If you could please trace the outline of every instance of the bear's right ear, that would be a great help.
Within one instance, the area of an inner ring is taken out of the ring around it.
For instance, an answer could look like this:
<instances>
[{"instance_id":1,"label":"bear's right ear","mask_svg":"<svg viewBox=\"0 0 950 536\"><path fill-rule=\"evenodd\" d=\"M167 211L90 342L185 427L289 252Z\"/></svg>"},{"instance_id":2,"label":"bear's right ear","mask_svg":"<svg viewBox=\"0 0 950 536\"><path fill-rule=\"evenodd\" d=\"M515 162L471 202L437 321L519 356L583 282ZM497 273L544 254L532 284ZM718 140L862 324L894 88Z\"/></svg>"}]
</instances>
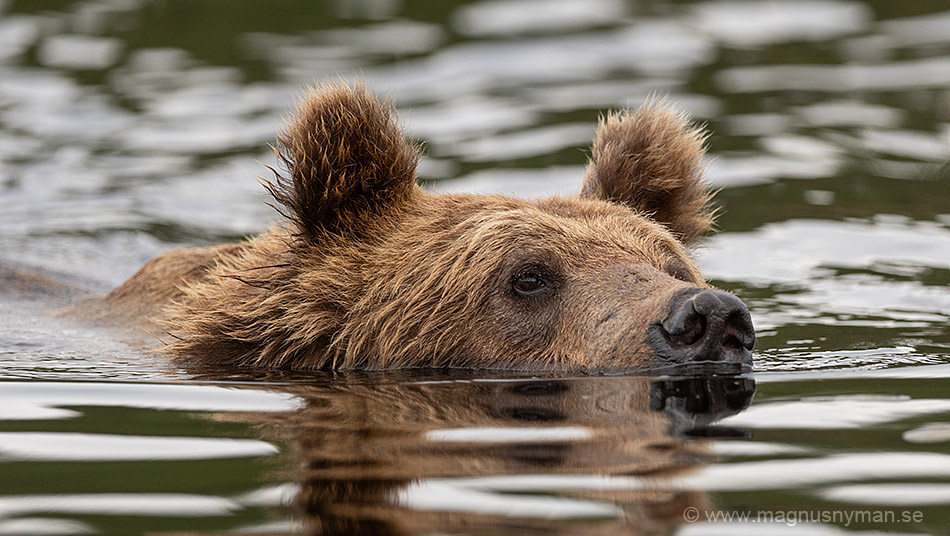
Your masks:
<instances>
[{"instance_id":1,"label":"bear's right ear","mask_svg":"<svg viewBox=\"0 0 950 536\"><path fill-rule=\"evenodd\" d=\"M715 221L715 211L709 207L712 195L702 178L704 146L706 135L701 129L692 126L684 115L661 103L649 102L634 112L622 112L609 115L601 121L580 196L616 202L652 216L655 220L664 225L683 243L690 244L709 231Z\"/></svg>"},{"instance_id":2,"label":"bear's right ear","mask_svg":"<svg viewBox=\"0 0 950 536\"><path fill-rule=\"evenodd\" d=\"M265 186L279 203L289 210L286 214L296 226L299 234L308 239L316 239L326 233L362 233L376 217L399 211L416 189L415 170L420 157L419 149L405 138L396 122L392 101L380 102L362 83L353 86L329 85L310 89L297 106L295 115L278 138L278 157L291 176L283 177L278 172L276 182L266 182Z\"/></svg>"}]
</instances>

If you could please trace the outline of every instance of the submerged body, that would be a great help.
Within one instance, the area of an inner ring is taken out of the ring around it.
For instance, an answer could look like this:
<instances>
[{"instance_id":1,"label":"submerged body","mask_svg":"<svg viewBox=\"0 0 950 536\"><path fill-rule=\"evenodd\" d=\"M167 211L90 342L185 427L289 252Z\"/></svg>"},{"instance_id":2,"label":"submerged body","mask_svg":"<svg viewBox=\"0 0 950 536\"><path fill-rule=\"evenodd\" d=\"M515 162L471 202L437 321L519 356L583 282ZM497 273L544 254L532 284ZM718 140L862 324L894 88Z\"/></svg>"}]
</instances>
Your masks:
<instances>
[{"instance_id":1,"label":"submerged body","mask_svg":"<svg viewBox=\"0 0 950 536\"><path fill-rule=\"evenodd\" d=\"M374 369L418 367L510 368L576 370L622 369L699 360L725 361L748 365L754 336L748 312L736 297L708 287L686 248L711 227L710 194L700 178L703 135L678 114L656 104L607 118L600 127L581 195L529 201L498 196L429 194L415 184L418 148L404 138L387 103L380 103L364 87L325 87L311 92L299 105L296 117L281 137L279 153L288 173L267 186L286 211L288 222L242 243L168 253L152 261L103 300L104 307L126 317L159 324L170 342L165 350L184 362L304 369Z\"/></svg>"}]
</instances>

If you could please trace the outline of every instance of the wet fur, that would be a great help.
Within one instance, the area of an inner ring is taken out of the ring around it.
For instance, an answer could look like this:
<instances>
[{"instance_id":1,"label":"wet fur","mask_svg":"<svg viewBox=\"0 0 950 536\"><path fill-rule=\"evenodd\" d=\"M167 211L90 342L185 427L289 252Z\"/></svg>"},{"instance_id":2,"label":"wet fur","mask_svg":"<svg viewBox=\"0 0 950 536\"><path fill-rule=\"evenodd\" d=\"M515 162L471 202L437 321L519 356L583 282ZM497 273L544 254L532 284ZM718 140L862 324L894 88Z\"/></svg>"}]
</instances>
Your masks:
<instances>
[{"instance_id":1,"label":"wet fur","mask_svg":"<svg viewBox=\"0 0 950 536\"><path fill-rule=\"evenodd\" d=\"M680 115L658 104L605 118L599 131L581 196L528 201L496 196L429 194L414 183L420 149L402 137L390 101L380 102L364 87L322 86L307 93L279 140L278 152L285 169L267 185L288 221L244 242L207 249L170 252L152 261L104 300L105 307L124 312L123 316L158 322L169 343L164 350L182 362L303 369L364 369L436 367L596 369L637 365L647 352L645 328L665 314L670 295L685 286L706 286L685 247L711 228L710 193L700 178L704 136ZM558 273L543 306L511 297L508 281L519 264L534 261Z\"/></svg>"}]
</instances>

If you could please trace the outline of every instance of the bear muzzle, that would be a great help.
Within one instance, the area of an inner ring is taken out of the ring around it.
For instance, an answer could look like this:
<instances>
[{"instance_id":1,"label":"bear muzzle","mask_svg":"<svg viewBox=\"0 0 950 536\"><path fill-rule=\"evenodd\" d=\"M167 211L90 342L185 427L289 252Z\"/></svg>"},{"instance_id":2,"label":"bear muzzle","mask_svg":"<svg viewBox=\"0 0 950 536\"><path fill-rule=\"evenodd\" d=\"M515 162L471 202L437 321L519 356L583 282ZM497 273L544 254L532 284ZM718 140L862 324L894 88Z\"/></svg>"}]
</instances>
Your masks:
<instances>
[{"instance_id":1,"label":"bear muzzle","mask_svg":"<svg viewBox=\"0 0 950 536\"><path fill-rule=\"evenodd\" d=\"M745 369L751 367L755 334L749 310L741 300L732 294L720 290L693 288L687 288L675 293L670 301L667 318L651 325L648 331L648 341L660 363L675 366L709 362L736 364Z\"/></svg>"}]
</instances>

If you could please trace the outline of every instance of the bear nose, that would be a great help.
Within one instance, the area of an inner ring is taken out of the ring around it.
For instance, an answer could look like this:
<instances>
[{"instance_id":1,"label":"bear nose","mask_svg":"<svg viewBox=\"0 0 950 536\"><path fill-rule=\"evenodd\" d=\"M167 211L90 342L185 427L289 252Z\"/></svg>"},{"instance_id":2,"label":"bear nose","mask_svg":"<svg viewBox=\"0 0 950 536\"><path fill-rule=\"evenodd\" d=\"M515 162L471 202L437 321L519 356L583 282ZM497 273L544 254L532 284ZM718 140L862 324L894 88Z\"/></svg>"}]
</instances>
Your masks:
<instances>
[{"instance_id":1,"label":"bear nose","mask_svg":"<svg viewBox=\"0 0 950 536\"><path fill-rule=\"evenodd\" d=\"M755 335L750 313L744 303L734 295L718 290L691 288L679 292L671 299L668 316L662 321L651 325L649 338L650 344L658 356L675 364L682 364L700 361L724 361L750 365L752 360L751 353L755 339Z\"/></svg>"}]
</instances>

